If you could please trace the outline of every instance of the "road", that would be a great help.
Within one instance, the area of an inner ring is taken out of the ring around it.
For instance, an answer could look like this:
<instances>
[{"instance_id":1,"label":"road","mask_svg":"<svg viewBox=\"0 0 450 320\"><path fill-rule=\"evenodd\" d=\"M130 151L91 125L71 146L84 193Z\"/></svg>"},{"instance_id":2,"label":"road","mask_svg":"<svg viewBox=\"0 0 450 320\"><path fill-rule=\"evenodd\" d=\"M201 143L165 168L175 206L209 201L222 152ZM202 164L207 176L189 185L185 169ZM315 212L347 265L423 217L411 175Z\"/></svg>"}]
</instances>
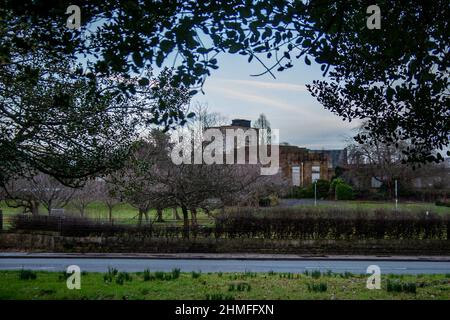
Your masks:
<instances>
[{"instance_id":1,"label":"road","mask_svg":"<svg viewBox=\"0 0 450 320\"><path fill-rule=\"evenodd\" d=\"M363 274L369 265L378 265L384 274L423 274L450 273L450 261L439 262L435 261L393 261L361 260L356 261L346 260L294 260L249 260L229 259L225 260L211 259L156 259L134 258L125 259L115 258L0 258L0 270L9 270L28 269L48 271L59 271L64 270L70 265L78 265L82 271L99 272L104 272L110 267L116 268L120 271L135 272L142 271L148 268L153 271L169 271L174 268L178 268L186 272L194 271L211 272L242 272L246 271L259 272L266 272L270 271L281 272L301 273L307 270L315 270L339 272L339 273L348 272Z\"/></svg>"}]
</instances>

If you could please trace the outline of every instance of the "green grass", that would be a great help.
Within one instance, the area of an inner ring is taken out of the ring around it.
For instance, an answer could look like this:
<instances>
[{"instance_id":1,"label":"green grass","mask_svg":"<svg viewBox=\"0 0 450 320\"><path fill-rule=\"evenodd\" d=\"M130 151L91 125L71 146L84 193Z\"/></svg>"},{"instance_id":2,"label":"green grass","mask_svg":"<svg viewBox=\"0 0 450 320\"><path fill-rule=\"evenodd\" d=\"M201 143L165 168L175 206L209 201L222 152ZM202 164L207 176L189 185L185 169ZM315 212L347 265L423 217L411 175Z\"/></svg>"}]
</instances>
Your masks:
<instances>
[{"instance_id":1,"label":"green grass","mask_svg":"<svg viewBox=\"0 0 450 320\"><path fill-rule=\"evenodd\" d=\"M375 201L361 201L355 200L353 201L334 201L329 203L321 204L320 203L316 206L319 208L335 207L353 209L365 209L369 210L382 209L395 209L395 202ZM437 206L433 203L421 202L401 202L397 205L399 210L411 210L421 212L435 212L439 214L450 214L450 208L442 206ZM306 207L310 206L314 207L313 204L299 205L298 207Z\"/></svg>"},{"instance_id":2,"label":"green grass","mask_svg":"<svg viewBox=\"0 0 450 320\"><path fill-rule=\"evenodd\" d=\"M113 208L113 219L125 223L136 224L138 220L138 210L127 203L121 203ZM85 210L85 216L90 218L99 219L108 219L109 211L105 204L98 202L90 203ZM8 207L4 201L0 201L0 208L2 210L5 217L9 217L20 213L24 210L20 208L14 208ZM208 216L200 210L197 212L197 219L203 224L209 224L213 222L212 218ZM171 208L163 210L163 219L173 223L173 210ZM69 214L79 216L79 211L72 205L70 204L65 207L65 211ZM152 209L149 213L149 219L155 220L156 216L156 210ZM48 214L46 208L42 206L40 208L40 214L44 215ZM181 209L178 209L179 216L182 217ZM10 225L5 222L5 229ZM176 223L182 225L182 220Z\"/></svg>"},{"instance_id":3,"label":"green grass","mask_svg":"<svg viewBox=\"0 0 450 320\"><path fill-rule=\"evenodd\" d=\"M81 290L67 290L65 278L58 272L50 272L38 271L36 279L20 280L20 271L0 271L0 299L171 299L204 299L208 298L245 299L397 299L450 299L450 275L404 275L400 276L388 275L382 276L382 290L366 290L367 275L353 275L346 277L331 273L323 273L319 279L315 279L309 275L303 274L296 274L292 277L281 277L276 272L251 274L248 273L204 273L198 278L192 277L192 273L180 273L178 277L167 279L159 279L155 277L145 278L146 273L142 272L129 274L131 281L104 281L104 273L85 273L81 275ZM387 290L387 281L405 283L416 283L416 293L405 291ZM113 277L119 277L120 272Z\"/></svg>"}]
</instances>

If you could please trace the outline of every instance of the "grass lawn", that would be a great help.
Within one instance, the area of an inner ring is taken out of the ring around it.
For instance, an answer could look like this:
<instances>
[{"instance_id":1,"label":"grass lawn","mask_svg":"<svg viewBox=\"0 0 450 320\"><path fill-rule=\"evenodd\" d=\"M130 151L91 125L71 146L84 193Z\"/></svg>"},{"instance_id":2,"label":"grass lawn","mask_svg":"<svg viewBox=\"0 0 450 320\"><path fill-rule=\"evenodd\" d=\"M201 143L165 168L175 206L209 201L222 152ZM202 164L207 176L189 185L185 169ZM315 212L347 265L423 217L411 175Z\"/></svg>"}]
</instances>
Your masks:
<instances>
[{"instance_id":1,"label":"grass lawn","mask_svg":"<svg viewBox=\"0 0 450 320\"><path fill-rule=\"evenodd\" d=\"M325 203L319 203L317 206L318 208L335 207L353 209L363 209L374 210L379 208L382 209L395 209L395 202L371 201L361 201L355 200L353 201L329 201ZM450 208L443 206L437 206L433 203L421 202L398 202L398 210L412 210L420 212L426 212L426 211L439 213L440 214L450 214ZM314 207L314 204L308 204L304 205L299 206L301 207L310 206Z\"/></svg>"},{"instance_id":2,"label":"grass lawn","mask_svg":"<svg viewBox=\"0 0 450 320\"><path fill-rule=\"evenodd\" d=\"M150 273L150 280L144 281L144 273L131 273L131 281L124 281L123 284L117 283L117 275L113 277L111 282L105 281L103 273L82 273L81 278L81 290L69 290L66 285L66 281L62 273L40 271L35 273L37 279L19 280L20 271L0 271L0 299L166 299L170 300L183 299L241 299L446 299L450 299L450 274L444 275L408 275L400 276L388 275L382 276L382 288L378 290L370 290L366 288L367 275L337 274L323 273L315 277L310 274L252 273L185 273L181 273L178 278L167 280L160 280L165 275L172 276L171 272L159 273L159 279L155 279L155 273ZM387 281L401 284L412 283L416 292L387 292Z\"/></svg>"},{"instance_id":3,"label":"grass lawn","mask_svg":"<svg viewBox=\"0 0 450 320\"><path fill-rule=\"evenodd\" d=\"M113 219L122 223L136 224L138 221L138 210L132 206L126 203L120 203L113 208ZM108 219L109 211L105 204L98 202L94 202L89 204L85 211L85 216L96 219ZM4 201L0 201L0 208L2 210L5 217L11 216L22 212L22 208L14 208L8 207ZM205 214L199 209L197 216L199 223L205 224L212 223L213 219ZM174 222L173 212L171 208L163 210L163 219ZM74 215L79 216L79 211L70 204L65 207L66 212ZM153 221L156 217L156 210L152 209L149 213L149 218ZM40 214L47 215L47 210L42 205L40 208ZM178 209L179 216L182 217L181 209ZM182 220L176 223L178 224L182 224ZM5 227L9 225L6 220Z\"/></svg>"}]
</instances>

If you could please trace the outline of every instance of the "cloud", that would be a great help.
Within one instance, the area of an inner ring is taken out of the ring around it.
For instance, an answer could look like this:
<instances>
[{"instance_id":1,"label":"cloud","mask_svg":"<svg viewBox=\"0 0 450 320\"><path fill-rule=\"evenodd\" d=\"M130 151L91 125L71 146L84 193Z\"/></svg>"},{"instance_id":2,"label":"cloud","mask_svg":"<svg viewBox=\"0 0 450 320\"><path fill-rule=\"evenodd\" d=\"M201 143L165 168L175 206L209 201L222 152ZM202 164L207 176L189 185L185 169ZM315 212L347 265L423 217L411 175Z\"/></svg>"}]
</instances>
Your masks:
<instances>
[{"instance_id":1,"label":"cloud","mask_svg":"<svg viewBox=\"0 0 450 320\"><path fill-rule=\"evenodd\" d=\"M240 89L223 87L217 87L213 85L208 88L208 90L218 92L229 98L235 99L241 101L245 101L257 105L263 105L286 112L286 117L292 117L292 115L299 116L303 119L307 120L309 123L314 122L320 122L324 126L336 126L336 118L331 113L327 114L319 113L318 110L309 110L306 108L299 105L295 105L281 101L280 99L271 98L257 94L245 92L241 92L244 88L240 86Z\"/></svg>"},{"instance_id":2,"label":"cloud","mask_svg":"<svg viewBox=\"0 0 450 320\"><path fill-rule=\"evenodd\" d=\"M321 147L338 148L344 146L344 138L355 124L351 124L344 122L332 113L328 111L311 99L304 85L293 84L280 82L275 83L260 81L242 80L215 79L206 84L205 89L209 98L217 99L220 105L234 116L243 116L256 119L262 111L268 116L273 128L280 128L281 139L290 143L320 149ZM237 105L229 102L230 99L237 101Z\"/></svg>"},{"instance_id":3,"label":"cloud","mask_svg":"<svg viewBox=\"0 0 450 320\"><path fill-rule=\"evenodd\" d=\"M234 84L240 86L242 85L249 86L261 89L266 89L286 91L304 92L308 92L306 86L302 84L294 84L283 82L269 82L249 80L232 80L222 79L223 80L217 80L231 84Z\"/></svg>"}]
</instances>

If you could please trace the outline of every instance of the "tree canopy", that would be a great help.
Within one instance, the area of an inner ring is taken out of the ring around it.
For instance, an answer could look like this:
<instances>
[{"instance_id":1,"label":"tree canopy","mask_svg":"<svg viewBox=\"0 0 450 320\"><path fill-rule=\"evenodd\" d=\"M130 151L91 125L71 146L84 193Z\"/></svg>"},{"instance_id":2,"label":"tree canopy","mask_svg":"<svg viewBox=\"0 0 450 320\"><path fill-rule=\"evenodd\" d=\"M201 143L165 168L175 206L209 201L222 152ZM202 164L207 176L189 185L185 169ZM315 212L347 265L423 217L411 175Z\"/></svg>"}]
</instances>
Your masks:
<instances>
[{"instance_id":1,"label":"tree canopy","mask_svg":"<svg viewBox=\"0 0 450 320\"><path fill-rule=\"evenodd\" d=\"M66 9L74 1L3 1L1 6L0 51L0 64L4 66L13 63L15 50L34 52L41 49L48 52L48 57L57 59L66 55L85 58L86 66L79 73L91 78L107 77L117 73L128 79L137 74L142 75L139 84L144 85L150 81L142 72L143 68L173 65L175 69L174 81L190 88L192 95L219 64L220 52L248 56L249 63L258 63L263 69L258 74L269 74L275 77L276 73L292 68L298 58L308 65L320 64L324 77L310 85L309 89L322 105L345 120L366 119L368 135L393 144L408 139L408 149L402 150L410 162L442 161L442 154L433 152L449 146L450 121L450 109L448 97L449 45L448 30L450 4L447 0L415 1L407 5L399 1L381 0L376 3L381 8L381 29L368 29L366 25L368 1L323 0L295 1L230 0L226 1L195 0L143 1L94 0L81 4L81 29L65 28L67 18ZM134 95L136 83L129 82L121 88ZM357 140L364 141L369 136L359 135Z\"/></svg>"}]
</instances>

